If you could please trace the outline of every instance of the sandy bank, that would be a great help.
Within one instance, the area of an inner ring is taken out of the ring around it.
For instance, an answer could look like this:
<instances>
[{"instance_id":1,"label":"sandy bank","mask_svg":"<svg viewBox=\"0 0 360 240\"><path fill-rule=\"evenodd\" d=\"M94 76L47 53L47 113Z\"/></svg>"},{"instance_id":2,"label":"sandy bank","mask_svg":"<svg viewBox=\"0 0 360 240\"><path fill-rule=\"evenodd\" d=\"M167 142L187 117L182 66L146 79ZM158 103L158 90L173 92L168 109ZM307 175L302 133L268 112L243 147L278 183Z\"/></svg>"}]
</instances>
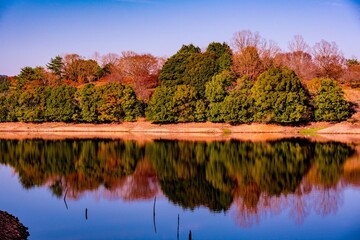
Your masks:
<instances>
[{"instance_id":1,"label":"sandy bank","mask_svg":"<svg viewBox=\"0 0 360 240\"><path fill-rule=\"evenodd\" d=\"M133 122L106 124L95 124L43 123L38 124L30 123L0 123L0 132L81 132L85 133L94 132L125 132L170 133L220 133L218 134L238 133L299 133L308 131L312 133L333 134L360 134L360 124L353 124L345 122L333 124L329 123L312 123L305 126L299 126L295 127L287 126L283 126L272 124L261 124L257 123L247 124L243 124L235 126L225 123L189 123L167 124L154 124L144 121L137 122Z\"/></svg>"},{"instance_id":2,"label":"sandy bank","mask_svg":"<svg viewBox=\"0 0 360 240\"><path fill-rule=\"evenodd\" d=\"M35 138L57 139L72 138L119 138L129 140L135 140L150 141L161 138L166 139L208 141L233 139L257 141L281 139L285 137L308 136L312 136L316 135L317 139L326 141L338 139L340 141L360 142L360 124L340 123L335 124L327 123L312 123L308 125L295 127L275 125L271 124L260 124L256 123L250 124L243 124L236 126L224 123L190 123L168 124L153 124L149 122L139 121L139 122L108 124L77 124L55 123L43 123L39 124L27 123L0 123L0 138L4 139Z\"/></svg>"}]
</instances>

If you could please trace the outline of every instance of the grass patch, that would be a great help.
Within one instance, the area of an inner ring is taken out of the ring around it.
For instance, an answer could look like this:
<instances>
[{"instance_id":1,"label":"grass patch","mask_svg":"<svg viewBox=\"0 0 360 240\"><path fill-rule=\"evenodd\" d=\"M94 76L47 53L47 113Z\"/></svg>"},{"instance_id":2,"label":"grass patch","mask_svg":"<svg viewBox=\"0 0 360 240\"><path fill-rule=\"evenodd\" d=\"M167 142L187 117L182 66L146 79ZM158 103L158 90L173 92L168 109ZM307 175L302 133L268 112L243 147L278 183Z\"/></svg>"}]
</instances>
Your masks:
<instances>
[{"instance_id":1,"label":"grass patch","mask_svg":"<svg viewBox=\"0 0 360 240\"><path fill-rule=\"evenodd\" d=\"M231 134L231 130L227 128L224 128L223 131L224 135L230 135Z\"/></svg>"},{"instance_id":2,"label":"grass patch","mask_svg":"<svg viewBox=\"0 0 360 240\"><path fill-rule=\"evenodd\" d=\"M300 134L305 135L316 135L317 133L317 131L327 128L325 127L314 127L316 128L311 128L301 129L299 132Z\"/></svg>"}]
</instances>

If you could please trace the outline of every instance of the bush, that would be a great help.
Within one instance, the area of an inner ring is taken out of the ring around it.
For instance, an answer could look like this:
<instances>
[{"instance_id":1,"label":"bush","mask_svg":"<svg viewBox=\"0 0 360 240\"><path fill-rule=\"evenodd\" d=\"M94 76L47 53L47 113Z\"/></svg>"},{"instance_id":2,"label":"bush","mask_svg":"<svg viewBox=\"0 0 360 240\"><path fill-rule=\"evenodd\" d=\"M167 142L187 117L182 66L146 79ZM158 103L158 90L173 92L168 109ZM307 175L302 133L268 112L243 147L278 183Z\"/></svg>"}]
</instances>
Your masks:
<instances>
[{"instance_id":1,"label":"bush","mask_svg":"<svg viewBox=\"0 0 360 240\"><path fill-rule=\"evenodd\" d=\"M326 121L335 122L345 120L350 116L350 105L344 98L344 94L341 88L336 81L329 79L321 79L321 85L317 94L314 101L315 113L314 111L315 117L315 121Z\"/></svg>"},{"instance_id":2,"label":"bush","mask_svg":"<svg viewBox=\"0 0 360 240\"><path fill-rule=\"evenodd\" d=\"M310 120L311 113L308 102L309 97L299 78L297 76L294 71L284 68L274 68L268 70L259 76L252 90L255 101L255 111L254 120L260 122L269 122L290 124L291 123L296 123Z\"/></svg>"},{"instance_id":3,"label":"bush","mask_svg":"<svg viewBox=\"0 0 360 240\"><path fill-rule=\"evenodd\" d=\"M148 104L145 114L147 120L154 122L174 122L175 118L174 114L172 110L173 100L173 96L176 88L172 87L161 86L157 88L156 89L151 98Z\"/></svg>"},{"instance_id":4,"label":"bush","mask_svg":"<svg viewBox=\"0 0 360 240\"><path fill-rule=\"evenodd\" d=\"M248 123L253 121L254 109L254 100L251 94L251 90L253 86L254 82L249 78L245 77L240 79L237 88L232 91L229 96L226 97L223 103L223 109L224 121L232 123Z\"/></svg>"}]
</instances>

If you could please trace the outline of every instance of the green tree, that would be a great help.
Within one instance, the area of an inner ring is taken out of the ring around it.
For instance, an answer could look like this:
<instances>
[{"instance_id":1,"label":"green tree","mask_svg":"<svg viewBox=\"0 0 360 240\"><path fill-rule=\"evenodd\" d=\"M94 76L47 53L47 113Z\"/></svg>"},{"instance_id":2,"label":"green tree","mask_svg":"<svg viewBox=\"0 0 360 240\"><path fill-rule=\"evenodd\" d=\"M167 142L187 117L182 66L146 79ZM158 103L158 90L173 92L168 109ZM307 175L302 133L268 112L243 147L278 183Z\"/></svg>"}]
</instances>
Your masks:
<instances>
[{"instance_id":1,"label":"green tree","mask_svg":"<svg viewBox=\"0 0 360 240\"><path fill-rule=\"evenodd\" d=\"M90 84L86 84L81 90L77 92L77 97L81 111L80 114L80 120L84 122L89 122L93 123L98 122L98 117L99 113L97 108L97 104L99 100L99 97L96 91L95 86L96 85Z\"/></svg>"},{"instance_id":2,"label":"green tree","mask_svg":"<svg viewBox=\"0 0 360 240\"><path fill-rule=\"evenodd\" d=\"M86 107L82 111L82 113L85 109L87 113L92 113L92 117L86 121L92 122L91 120L99 122L108 122L131 121L135 121L139 117L144 115L143 111L143 107L142 102L138 100L134 91L130 86L125 86L119 83L108 83L104 85L99 87L87 87L89 88L80 90L87 92L90 90L89 96L84 98L89 102L87 103L91 103L90 110L85 101L83 104L80 99L80 106ZM93 97L93 100L88 99ZM81 96L86 96L86 94Z\"/></svg>"},{"instance_id":3,"label":"green tree","mask_svg":"<svg viewBox=\"0 0 360 240\"><path fill-rule=\"evenodd\" d=\"M206 53L201 53L197 54L194 54L189 57L188 61L188 65L186 69L186 72L183 78L184 80L184 84L194 86L199 95L199 99L203 99L205 94L205 86L206 82L210 80L217 73L215 68L217 68L215 59L212 54Z\"/></svg>"},{"instance_id":4,"label":"green tree","mask_svg":"<svg viewBox=\"0 0 360 240\"><path fill-rule=\"evenodd\" d=\"M225 70L230 70L232 66L232 52L228 44L224 43L223 43L214 42L209 44L206 50L206 53L213 55L216 61L216 72L219 73Z\"/></svg>"},{"instance_id":5,"label":"green tree","mask_svg":"<svg viewBox=\"0 0 360 240\"><path fill-rule=\"evenodd\" d=\"M4 111L4 115L6 116L6 120L5 121L11 122L18 121L17 116L16 110L18 109L19 103L18 101L19 97L21 94L20 92L14 91L15 92L11 92L8 96L7 94L4 102L4 106L2 106L2 108Z\"/></svg>"},{"instance_id":6,"label":"green tree","mask_svg":"<svg viewBox=\"0 0 360 240\"><path fill-rule=\"evenodd\" d=\"M206 105L204 101L200 99L201 100L197 100L195 107L195 114L194 112L195 117L195 121L200 122L205 122L207 120L207 116L206 115L207 109Z\"/></svg>"},{"instance_id":7,"label":"green tree","mask_svg":"<svg viewBox=\"0 0 360 240\"><path fill-rule=\"evenodd\" d=\"M78 108L78 104L75 99L76 87L64 86L48 88L46 89L49 91L49 95L46 100L46 104L45 113L44 113L46 121L66 122L70 122L76 120L77 120Z\"/></svg>"},{"instance_id":8,"label":"green tree","mask_svg":"<svg viewBox=\"0 0 360 240\"><path fill-rule=\"evenodd\" d=\"M193 86L197 91L199 99L203 99L205 95L205 86L206 82L210 81L213 76L225 70L229 70L232 62L232 54L230 49L227 44L211 43L206 51L202 53L199 48L192 45L184 46L174 55L168 59L168 60L164 65L160 73L159 78L161 84L166 86L187 85Z\"/></svg>"},{"instance_id":9,"label":"green tree","mask_svg":"<svg viewBox=\"0 0 360 240\"><path fill-rule=\"evenodd\" d=\"M215 122L220 122L224 120L223 107L222 103L228 94L228 89L232 84L235 78L233 73L226 70L221 73L212 77L212 79L206 83L205 88L205 97L209 102L209 106L208 110L207 115L208 120Z\"/></svg>"},{"instance_id":10,"label":"green tree","mask_svg":"<svg viewBox=\"0 0 360 240\"><path fill-rule=\"evenodd\" d=\"M63 74L64 63L62 57L58 56L54 57L56 58L51 58L50 62L45 66L59 79L61 79Z\"/></svg>"},{"instance_id":11,"label":"green tree","mask_svg":"<svg viewBox=\"0 0 360 240\"><path fill-rule=\"evenodd\" d=\"M7 121L8 109L6 105L6 96L2 95L0 95L0 113L1 111L0 118L0 122L5 122Z\"/></svg>"},{"instance_id":12,"label":"green tree","mask_svg":"<svg viewBox=\"0 0 360 240\"><path fill-rule=\"evenodd\" d=\"M130 86L125 86L123 93L122 98L121 106L124 112L125 116L123 120L126 121L134 121L139 117L143 117L144 115L144 109L142 104L140 100L137 99L135 92Z\"/></svg>"},{"instance_id":13,"label":"green tree","mask_svg":"<svg viewBox=\"0 0 360 240\"><path fill-rule=\"evenodd\" d=\"M18 105L15 110L15 115L16 113L17 120L24 122L42 122L44 121L44 117L45 101L46 100L48 96L48 92L47 91L46 92L44 87L35 87L25 91L19 96L18 101Z\"/></svg>"},{"instance_id":14,"label":"green tree","mask_svg":"<svg viewBox=\"0 0 360 240\"><path fill-rule=\"evenodd\" d=\"M177 85L184 84L184 78L187 74L187 69L190 60L190 56L200 54L201 52L199 47L195 47L195 46L191 44L189 45L183 45L179 51L168 59L165 63L161 70L159 75L159 79L162 85L169 86L173 86Z\"/></svg>"},{"instance_id":15,"label":"green tree","mask_svg":"<svg viewBox=\"0 0 360 240\"><path fill-rule=\"evenodd\" d=\"M174 122L175 118L174 114L172 110L173 102L173 96L176 88L172 87L160 86L161 87L157 87L150 100L147 107L146 112L146 117L149 121L156 122Z\"/></svg>"},{"instance_id":16,"label":"green tree","mask_svg":"<svg viewBox=\"0 0 360 240\"><path fill-rule=\"evenodd\" d=\"M308 121L310 118L310 113L308 101L308 95L300 80L295 73L295 72L286 68L281 69L279 68L272 68L260 75L253 88L253 97L255 100L255 107L256 111L254 116L254 120L260 122L273 122L289 124L296 123L303 121Z\"/></svg>"},{"instance_id":17,"label":"green tree","mask_svg":"<svg viewBox=\"0 0 360 240\"><path fill-rule=\"evenodd\" d=\"M329 121L333 122L345 120L350 116L350 106L348 102L344 98L344 94L340 86L334 80L328 79L321 79L321 85L318 92L315 97L314 102L315 111L314 112L316 121Z\"/></svg>"},{"instance_id":18,"label":"green tree","mask_svg":"<svg viewBox=\"0 0 360 240\"><path fill-rule=\"evenodd\" d=\"M228 94L228 89L234 81L235 77L232 73L233 72L225 71L221 73L212 77L212 79L205 84L205 93L206 99L210 102L222 102L224 99Z\"/></svg>"},{"instance_id":19,"label":"green tree","mask_svg":"<svg viewBox=\"0 0 360 240\"><path fill-rule=\"evenodd\" d=\"M225 97L222 108L225 122L236 123L248 123L253 121L254 109L254 101L251 90L255 82L249 77L244 77L240 79L239 78L237 87L232 91L230 92L229 96Z\"/></svg>"},{"instance_id":20,"label":"green tree","mask_svg":"<svg viewBox=\"0 0 360 240\"><path fill-rule=\"evenodd\" d=\"M173 97L172 104L173 102L172 110L176 119L177 122L191 122L195 121L195 113L197 98L197 93L195 88L191 86L187 85L179 85L177 87Z\"/></svg>"},{"instance_id":21,"label":"green tree","mask_svg":"<svg viewBox=\"0 0 360 240\"><path fill-rule=\"evenodd\" d=\"M10 81L9 81L8 77L4 76L0 76L0 94L9 90L10 85Z\"/></svg>"},{"instance_id":22,"label":"green tree","mask_svg":"<svg viewBox=\"0 0 360 240\"><path fill-rule=\"evenodd\" d=\"M18 81L17 87L18 89L22 89L23 87L28 85L33 86L43 86L47 85L48 80L46 74L46 72L44 68L39 66L34 68L30 67L25 67L21 69L20 74L15 77Z\"/></svg>"}]
</instances>

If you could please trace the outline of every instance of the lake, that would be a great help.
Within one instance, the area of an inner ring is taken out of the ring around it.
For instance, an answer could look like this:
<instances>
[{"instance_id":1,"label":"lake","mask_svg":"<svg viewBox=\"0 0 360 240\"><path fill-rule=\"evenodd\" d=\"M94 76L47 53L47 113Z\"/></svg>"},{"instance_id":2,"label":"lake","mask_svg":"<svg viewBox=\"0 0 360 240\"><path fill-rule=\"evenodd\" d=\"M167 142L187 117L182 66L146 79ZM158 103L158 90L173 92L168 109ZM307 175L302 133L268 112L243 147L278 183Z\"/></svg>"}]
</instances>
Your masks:
<instances>
[{"instance_id":1,"label":"lake","mask_svg":"<svg viewBox=\"0 0 360 240\"><path fill-rule=\"evenodd\" d=\"M360 163L359 144L330 141L318 141L298 137L263 141L243 141L234 139L210 141L195 141L156 139L152 141L142 141L115 139L69 139L61 140L27 139L0 140L0 210L6 211L15 216L29 229L30 239L360 239Z\"/></svg>"}]
</instances>

